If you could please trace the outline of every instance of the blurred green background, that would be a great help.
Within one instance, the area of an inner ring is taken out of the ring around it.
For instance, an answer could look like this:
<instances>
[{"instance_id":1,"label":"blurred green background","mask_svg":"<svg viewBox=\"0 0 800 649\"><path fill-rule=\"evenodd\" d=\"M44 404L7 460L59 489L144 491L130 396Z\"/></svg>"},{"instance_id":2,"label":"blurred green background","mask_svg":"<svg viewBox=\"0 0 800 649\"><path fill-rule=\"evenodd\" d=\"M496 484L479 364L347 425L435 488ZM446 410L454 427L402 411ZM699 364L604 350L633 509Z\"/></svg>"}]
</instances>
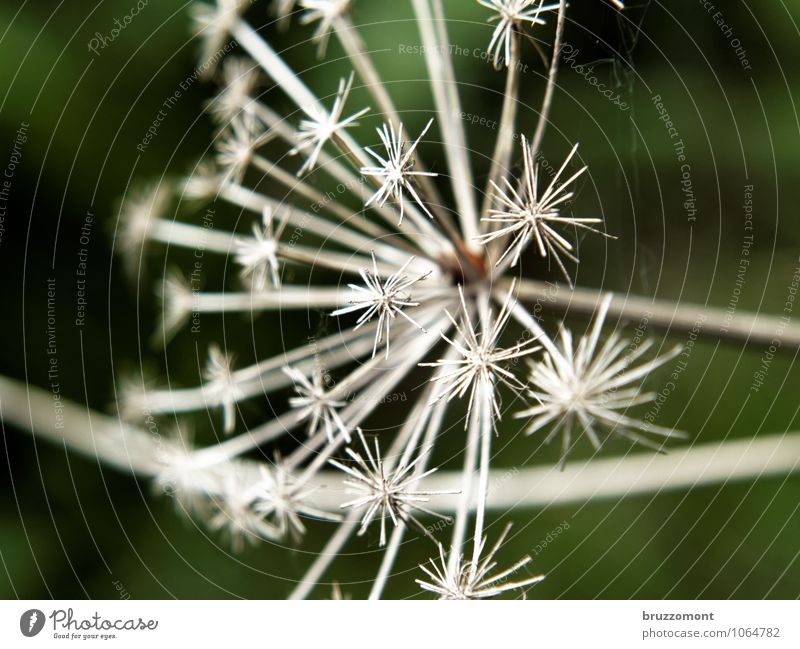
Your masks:
<instances>
[{"instance_id":1,"label":"blurred green background","mask_svg":"<svg viewBox=\"0 0 800 649\"><path fill-rule=\"evenodd\" d=\"M241 363L277 352L317 331L322 314L268 316L209 319L201 337L179 336L164 350L148 345L159 312L151 288L166 266L187 261L179 252L153 248L138 283L130 285L111 249L119 199L136 180L180 176L208 151L214 129L202 108L214 85L194 82L167 114L158 133L142 155L136 148L166 99L195 71L197 49L189 31L188 2L153 0L97 55L87 49L96 32L106 37L136 2L129 0L61 3L0 0L0 168L11 155L21 127L27 136L13 174L0 244L2 270L0 372L39 386L47 386L47 280L56 277L59 355L64 396L111 412L119 374L145 366L173 381L194 384L210 340L241 341ZM566 36L579 62L620 93L631 109L618 110L568 66L563 68L543 155L559 161L575 141L591 173L580 188L575 211L601 214L617 240L583 240L578 284L726 307L734 288L744 231L743 186L754 184L754 248L739 308L780 312L798 259L800 232L795 207L800 196L797 46L800 2L724 3L723 12L732 34L727 36L701 2L634 2L621 17L603 0L573 1ZM0 597L117 598L120 587L133 598L284 598L331 532L328 524L312 524L303 545L287 548L265 543L234 556L220 539L175 513L170 499L155 496L151 486L6 426L0 480ZM570 528L533 559L547 579L528 594L535 598L796 598L800 593L800 476L540 510L516 510L491 519L514 520L513 538L500 554L503 564L530 552L565 520ZM699 442L797 429L799 378L795 350L782 348L760 393L748 392L764 348L721 341L706 336L657 422L686 430ZM434 110L422 57L399 53L399 44L419 44L409 3L356 0L353 15L412 133L420 128ZM284 32L269 25L263 32L321 96L330 96L347 67L333 39L325 62L317 60L311 32L295 22ZM465 111L497 118L504 77L475 56L455 57ZM324 581L338 581L353 598L365 596L382 557L374 533L351 542ZM487 11L471 0L445 0L451 41L470 50L488 44ZM554 461L557 449L539 448L539 440L516 435L521 423L507 417L500 431L495 467ZM686 146L698 211L695 224L689 227L673 145L653 105L652 96L660 94ZM430 544L409 534L386 594L393 597L418 596L416 565L430 554ZM543 87L543 67L531 45L526 47L520 124L532 133ZM75 328L75 277L82 228L89 212L95 219L89 245L86 325ZM460 467L463 427L454 418L438 443L437 456L450 468ZM486 177L494 132L478 125L467 128L479 178ZM277 395L271 403L247 403L246 422L259 422L288 395ZM233 267L207 265L205 287L219 290ZM370 422L375 429L395 425L404 410L395 406ZM422 155L433 169L444 169L441 148L426 142ZM280 92L265 87L265 101L280 111L291 108ZM216 413L193 422L199 439L208 438ZM247 17L266 25L266 2L257 2ZM366 117L359 138L370 144L377 117ZM544 44L551 40L554 20L534 33ZM736 58L732 38L746 50L750 71ZM627 453L628 445L612 441L605 453ZM361 90L354 91L351 107L369 103ZM330 586L320 586L314 596L329 597ZM532 267L529 273L544 278L547 269ZM666 343L686 339L679 330Z\"/></svg>"}]
</instances>

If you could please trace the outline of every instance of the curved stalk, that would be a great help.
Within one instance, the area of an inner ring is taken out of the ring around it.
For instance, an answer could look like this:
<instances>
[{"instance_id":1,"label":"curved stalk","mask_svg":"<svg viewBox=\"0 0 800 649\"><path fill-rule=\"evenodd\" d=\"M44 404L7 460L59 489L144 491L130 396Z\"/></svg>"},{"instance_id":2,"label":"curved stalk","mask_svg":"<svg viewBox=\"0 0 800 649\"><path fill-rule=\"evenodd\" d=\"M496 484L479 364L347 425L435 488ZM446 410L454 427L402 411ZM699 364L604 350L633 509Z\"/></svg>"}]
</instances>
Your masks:
<instances>
[{"instance_id":1,"label":"curved stalk","mask_svg":"<svg viewBox=\"0 0 800 649\"><path fill-rule=\"evenodd\" d=\"M694 445L673 450L667 454L637 453L619 457L599 458L567 464L563 471L557 466L539 466L519 469L516 473L509 469L496 469L492 471L493 484L502 485L489 492L487 507L496 510L507 510L513 507L539 508L583 503L588 501L623 498L773 477L800 472L800 431L759 437ZM421 488L433 490L446 489L458 483L459 474L442 472L427 479ZM455 504L453 497L441 495L436 504L439 511L450 511Z\"/></svg>"},{"instance_id":2,"label":"curved stalk","mask_svg":"<svg viewBox=\"0 0 800 649\"><path fill-rule=\"evenodd\" d=\"M486 216L494 203L495 194L493 186L501 182L502 177L508 172L514 143L514 131L518 109L518 101L520 73L519 59L520 43L520 33L515 31L511 41L511 59L508 65L503 104L498 133L481 211L481 217Z\"/></svg>"},{"instance_id":3,"label":"curved stalk","mask_svg":"<svg viewBox=\"0 0 800 649\"><path fill-rule=\"evenodd\" d=\"M471 250L477 249L473 239L478 235L478 214L475 202L472 174L461 116L461 107L451 61L440 2L433 0L433 12L431 11L430 0L412 0L414 9L425 50L425 57L431 81L431 87L439 119L439 124L445 143L445 149L465 244Z\"/></svg>"},{"instance_id":4,"label":"curved stalk","mask_svg":"<svg viewBox=\"0 0 800 649\"><path fill-rule=\"evenodd\" d=\"M614 295L608 313L610 317L636 322L647 320L648 325L665 331L682 332L696 331L698 335L721 340L770 345L779 339L781 347L800 348L800 326L783 317L740 311L735 312L712 306L678 302L634 295ZM580 288L569 289L556 284L526 279L517 281L519 299L523 302L534 302L543 308L573 315L592 315L603 297L608 291ZM507 293L511 280L499 281L495 294L498 299Z\"/></svg>"},{"instance_id":5,"label":"curved stalk","mask_svg":"<svg viewBox=\"0 0 800 649\"><path fill-rule=\"evenodd\" d=\"M415 430L404 450L401 462L408 462L417 445L417 438L423 429L427 428L421 445L422 449L432 447L441 430L444 417L449 403L445 400L439 400L432 408L422 426ZM406 525L398 525L393 532L386 550L377 575L368 598L374 600L380 598L393 566L407 527ZM435 384L431 381L420 399L420 404L424 404L425 409L427 410L430 398L434 394ZM430 457L430 452L419 461L415 471L415 475L420 475L426 471ZM455 349L447 353L450 358L455 357Z\"/></svg>"},{"instance_id":6,"label":"curved stalk","mask_svg":"<svg viewBox=\"0 0 800 649\"><path fill-rule=\"evenodd\" d=\"M556 30L552 57L548 77L548 81L538 122L531 144L532 155L534 158L539 151L549 118L553 97L559 64L561 45L564 30L566 13L566 0L560 0Z\"/></svg>"},{"instance_id":7,"label":"curved stalk","mask_svg":"<svg viewBox=\"0 0 800 649\"><path fill-rule=\"evenodd\" d=\"M5 426L10 424L63 447L95 458L100 462L137 475L153 476L159 467L154 459L161 439L155 434L151 435L143 429L128 425L119 419L93 411L86 406L62 398L60 392L43 390L0 376L0 422L5 436Z\"/></svg>"},{"instance_id":8,"label":"curved stalk","mask_svg":"<svg viewBox=\"0 0 800 649\"><path fill-rule=\"evenodd\" d=\"M570 463L561 471L557 465L492 469L489 477L490 485L497 485L488 491L486 505L489 510L506 510L514 506L531 508L580 503L594 500L629 497L800 473L800 430L751 438L692 445L675 449L664 455L645 452ZM159 443L143 429L121 424L117 419L92 411L82 405L62 400L65 426L57 429L53 413L53 397L51 393L7 378L0 378L0 417L4 425L14 425L39 437L88 455L116 468L149 478L158 469L154 459ZM463 477L462 471L442 471L430 476L420 483L420 490L445 491L461 488ZM314 494L313 505L325 509L338 509L342 495L331 489L319 489ZM458 509L460 497L456 495L440 495L432 506L437 512L452 513ZM332 484L339 476L330 470L318 472L308 483L309 487Z\"/></svg>"},{"instance_id":9,"label":"curved stalk","mask_svg":"<svg viewBox=\"0 0 800 649\"><path fill-rule=\"evenodd\" d=\"M380 75L375 67L355 26L348 15L344 14L337 17L333 24L334 31L347 55L361 78L367 90L376 102L383 115L385 121L390 121L396 125L402 123L400 116L392 100ZM450 215L442 209L445 204L434 183L429 176L417 176L421 191L428 199L426 203L429 209L433 211L437 218L448 225L448 230L453 231ZM426 171L426 167L415 154L415 166L418 171Z\"/></svg>"}]
</instances>

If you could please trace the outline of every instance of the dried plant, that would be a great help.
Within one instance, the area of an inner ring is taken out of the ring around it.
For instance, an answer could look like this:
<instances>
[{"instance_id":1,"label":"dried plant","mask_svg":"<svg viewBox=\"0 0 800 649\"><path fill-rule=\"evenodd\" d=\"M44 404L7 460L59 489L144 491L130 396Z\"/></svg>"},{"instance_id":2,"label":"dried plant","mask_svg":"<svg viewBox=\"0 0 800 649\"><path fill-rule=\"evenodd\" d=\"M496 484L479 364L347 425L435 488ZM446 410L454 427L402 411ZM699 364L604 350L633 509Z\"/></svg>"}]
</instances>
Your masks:
<instances>
[{"instance_id":1,"label":"dried plant","mask_svg":"<svg viewBox=\"0 0 800 649\"><path fill-rule=\"evenodd\" d=\"M508 78L490 174L479 206L440 0L413 0L436 109L410 136L350 18L351 0L282 0L272 4L282 22L317 23L313 38L322 57L331 39L339 41L355 70L334 85L333 102L321 99L243 16L252 3L234 0L195 4L195 23L205 67L214 69L220 48L233 38L247 56L228 57L215 73L223 86L207 109L219 126L214 159L205 161L173 193L183 212L199 200L230 205L244 213L252 234L167 218L164 185L131 197L122 213L125 254L134 270L144 245L157 243L221 254L238 266L244 285L219 293L204 293L171 271L160 281L164 318L158 329L165 340L179 333L192 314L324 310L344 329L251 365L238 366L233 354L217 344L210 349L203 381L194 388L156 387L128 379L122 401L128 424L95 413L92 438L83 427L85 417L76 406L66 429L56 431L15 411L6 398L4 414L114 464L152 478L161 490L176 494L181 509L230 535L236 548L263 539L302 538L308 519L326 520L337 529L291 597L307 597L350 536L376 529L385 554L370 597L381 596L406 532L430 545L432 561L421 566L420 588L443 598L479 599L524 591L542 578L529 571L529 556L495 570L508 527L487 553L486 511L509 503L536 504L524 470L512 479L502 496L490 492L492 447L507 400L528 432L562 437L562 464L581 433L599 450L606 436L622 436L660 450L676 431L638 419L634 410L656 398L641 385L681 349L651 355L649 342L633 348L620 332L603 333L608 320L637 318L636 301L572 287L571 269L578 261L574 238L581 231L591 246L605 232L598 214L572 215L576 181L587 173L575 144L545 188L540 187L538 156L552 101L567 4L527 0L479 0L494 28L487 50ZM555 41L542 107L537 124L516 124L522 37L553 18ZM568 281L553 302L585 317L586 332L575 346L572 333L553 318L540 324L528 305L542 295L542 283L515 276L530 258L552 262ZM142 418L208 411L218 411L225 437L215 444L196 448L185 433L159 443L143 429ZM373 439L361 429L414 371L426 373L395 435ZM429 466L448 411L465 418L462 469L436 472ZM281 414L248 430L241 430L240 405L272 395L294 388ZM302 117L284 118L258 99L255 91L265 79L282 91ZM423 163L420 150L440 141L448 168L435 174ZM308 177L313 174L348 188L342 196L324 195ZM274 454L275 441L300 431L303 440L283 457ZM302 269L329 269L344 283L316 284ZM453 515L442 539L419 519ZM521 181L513 171L515 128L532 134L521 138ZM267 159L265 149L279 141L287 154L279 163ZM679 307L654 314L651 322L668 326ZM370 92L379 117L352 99ZM0 394L13 396L17 387L3 379ZM547 474L556 484L565 474Z\"/></svg>"}]
</instances>

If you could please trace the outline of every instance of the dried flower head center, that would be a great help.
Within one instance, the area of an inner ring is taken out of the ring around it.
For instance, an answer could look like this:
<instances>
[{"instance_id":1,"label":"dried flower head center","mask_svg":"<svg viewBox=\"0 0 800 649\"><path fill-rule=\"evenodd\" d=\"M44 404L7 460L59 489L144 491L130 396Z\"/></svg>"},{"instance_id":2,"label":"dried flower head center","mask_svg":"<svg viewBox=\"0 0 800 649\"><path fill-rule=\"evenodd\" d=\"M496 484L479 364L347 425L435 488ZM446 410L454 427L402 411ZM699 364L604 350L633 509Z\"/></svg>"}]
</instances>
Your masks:
<instances>
[{"instance_id":1,"label":"dried flower head center","mask_svg":"<svg viewBox=\"0 0 800 649\"><path fill-rule=\"evenodd\" d=\"M471 353L468 357L469 362L478 370L483 373L488 372L493 359L491 352L485 349L481 349Z\"/></svg>"},{"instance_id":2,"label":"dried flower head center","mask_svg":"<svg viewBox=\"0 0 800 649\"><path fill-rule=\"evenodd\" d=\"M480 284L490 286L493 276L491 272L492 266L488 259L485 247L478 252L465 248L464 249L443 258L439 260L439 265L444 275L449 278L452 286L461 286L468 287Z\"/></svg>"},{"instance_id":3,"label":"dried flower head center","mask_svg":"<svg viewBox=\"0 0 800 649\"><path fill-rule=\"evenodd\" d=\"M571 410L578 406L585 406L592 400L594 396L593 392L594 390L593 386L576 382L571 385L565 385L565 390L564 397L562 402L565 410Z\"/></svg>"},{"instance_id":4,"label":"dried flower head center","mask_svg":"<svg viewBox=\"0 0 800 649\"><path fill-rule=\"evenodd\" d=\"M394 183L400 183L403 179L405 174L409 171L413 169L413 162L408 162L405 164L398 164L394 161L390 161L386 168L386 176L387 182Z\"/></svg>"},{"instance_id":5,"label":"dried flower head center","mask_svg":"<svg viewBox=\"0 0 800 649\"><path fill-rule=\"evenodd\" d=\"M456 580L454 586L454 594L460 599L469 599L469 595L472 582L472 575L474 571L473 566L473 561L463 563L458 571Z\"/></svg>"},{"instance_id":6,"label":"dried flower head center","mask_svg":"<svg viewBox=\"0 0 800 649\"><path fill-rule=\"evenodd\" d=\"M266 257L274 254L278 251L278 246L276 241L269 239L262 239L253 246L255 255L262 257Z\"/></svg>"}]
</instances>

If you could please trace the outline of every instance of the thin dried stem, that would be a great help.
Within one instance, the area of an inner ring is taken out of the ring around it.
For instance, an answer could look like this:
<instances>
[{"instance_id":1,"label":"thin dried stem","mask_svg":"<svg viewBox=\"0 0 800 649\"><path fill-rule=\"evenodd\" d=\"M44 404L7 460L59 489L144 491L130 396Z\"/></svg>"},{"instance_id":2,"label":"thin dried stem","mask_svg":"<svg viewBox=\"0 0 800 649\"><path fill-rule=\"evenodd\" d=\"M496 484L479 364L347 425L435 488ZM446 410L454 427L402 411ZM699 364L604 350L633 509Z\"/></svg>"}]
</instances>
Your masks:
<instances>
[{"instance_id":1,"label":"thin dried stem","mask_svg":"<svg viewBox=\"0 0 800 649\"><path fill-rule=\"evenodd\" d=\"M477 208L464 128L461 118L461 109L449 51L445 22L439 0L432 0L436 18L432 15L429 0L413 0L414 9L418 19L418 25L425 48L425 57L430 77L431 86L439 118L439 125L442 130L454 194L466 246L472 250L477 249L473 239L479 232L479 222Z\"/></svg>"},{"instance_id":2,"label":"thin dried stem","mask_svg":"<svg viewBox=\"0 0 800 649\"><path fill-rule=\"evenodd\" d=\"M700 337L770 346L775 340L781 340L781 348L792 349L800 348L800 326L781 317L742 311L733 312L716 307L633 295L614 295L608 311L609 316L632 322L647 320L648 326L667 331L678 332L696 331ZM588 316L595 312L606 291L576 287L572 289L559 285L522 278L518 283L518 296L521 302L534 302L542 308L572 315ZM510 280L503 280L497 284L496 298L510 286Z\"/></svg>"},{"instance_id":3,"label":"thin dried stem","mask_svg":"<svg viewBox=\"0 0 800 649\"><path fill-rule=\"evenodd\" d=\"M485 216L493 206L495 198L494 186L500 185L502 177L508 174L514 141L514 132L518 107L518 100L520 81L519 55L521 34L515 30L512 36L510 51L511 59L507 69L507 74L498 133L482 207L480 215Z\"/></svg>"},{"instance_id":4,"label":"thin dried stem","mask_svg":"<svg viewBox=\"0 0 800 649\"><path fill-rule=\"evenodd\" d=\"M558 18L551 62L549 71L547 84L539 117L531 145L532 156L535 158L540 149L546 128L549 121L549 116L552 104L558 70L561 53L561 45L565 25L566 13L566 0L559 0Z\"/></svg>"}]
</instances>

